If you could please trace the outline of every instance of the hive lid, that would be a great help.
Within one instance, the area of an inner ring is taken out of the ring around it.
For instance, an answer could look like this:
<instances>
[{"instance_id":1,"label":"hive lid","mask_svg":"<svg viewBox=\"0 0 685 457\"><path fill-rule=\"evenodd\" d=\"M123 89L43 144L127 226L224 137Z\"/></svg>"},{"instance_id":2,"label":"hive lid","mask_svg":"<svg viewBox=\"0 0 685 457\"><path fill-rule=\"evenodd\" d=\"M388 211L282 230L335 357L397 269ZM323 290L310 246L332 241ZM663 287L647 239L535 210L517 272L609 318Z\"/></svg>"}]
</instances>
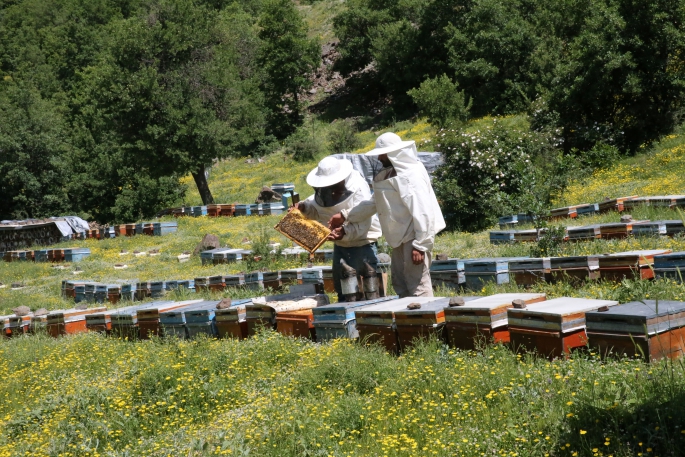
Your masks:
<instances>
[{"instance_id":1,"label":"hive lid","mask_svg":"<svg viewBox=\"0 0 685 457\"><path fill-rule=\"evenodd\" d=\"M507 315L509 326L565 332L573 331L585 328L585 312L593 311L605 306L611 307L617 305L618 301L563 297L540 303L533 308L522 309L508 308Z\"/></svg>"},{"instance_id":2,"label":"hive lid","mask_svg":"<svg viewBox=\"0 0 685 457\"><path fill-rule=\"evenodd\" d=\"M588 331L594 331L637 334L643 335L647 334L651 335L685 326L685 302L675 301L664 301L646 300L642 302L631 302L612 307L605 311L595 311L586 313L586 323Z\"/></svg>"}]
</instances>

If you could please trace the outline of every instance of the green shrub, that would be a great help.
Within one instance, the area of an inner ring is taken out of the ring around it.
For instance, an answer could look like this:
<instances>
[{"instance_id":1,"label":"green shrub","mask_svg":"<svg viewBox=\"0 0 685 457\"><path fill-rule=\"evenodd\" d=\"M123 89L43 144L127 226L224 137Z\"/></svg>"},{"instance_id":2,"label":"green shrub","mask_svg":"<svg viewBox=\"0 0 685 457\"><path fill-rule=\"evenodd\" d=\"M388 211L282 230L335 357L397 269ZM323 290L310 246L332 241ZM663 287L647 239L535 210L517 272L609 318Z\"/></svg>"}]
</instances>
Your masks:
<instances>
[{"instance_id":1,"label":"green shrub","mask_svg":"<svg viewBox=\"0 0 685 457\"><path fill-rule=\"evenodd\" d=\"M559 139L547 132L532 132L520 126L503 123L495 118L491 124L473 133L456 129L443 129L438 132L436 141L440 141L436 146L444 154L445 164L439 169L433 182L437 196L441 203L448 228L471 231L481 230L495 223L498 216L516 210L529 210L533 204L539 206L550 198L565 182L565 168L571 168L558 148Z\"/></svg>"},{"instance_id":2,"label":"green shrub","mask_svg":"<svg viewBox=\"0 0 685 457\"><path fill-rule=\"evenodd\" d=\"M339 153L349 152L361 147L362 144L360 139L357 135L358 130L354 121L350 120L337 120L332 123L328 136L330 152Z\"/></svg>"},{"instance_id":3,"label":"green shrub","mask_svg":"<svg viewBox=\"0 0 685 457\"><path fill-rule=\"evenodd\" d=\"M447 125L454 122L463 122L467 120L470 104L465 104L465 96L463 91L458 91L458 84L452 82L448 76L444 74L442 76L423 81L420 86L407 92L419 108L420 112L427 117L430 123L439 128L443 128Z\"/></svg>"},{"instance_id":4,"label":"green shrub","mask_svg":"<svg viewBox=\"0 0 685 457\"><path fill-rule=\"evenodd\" d=\"M323 143L320 137L315 130L313 124L305 124L289 137L286 142L286 153L291 154L294 160L301 162L313 161L324 149Z\"/></svg>"}]
</instances>

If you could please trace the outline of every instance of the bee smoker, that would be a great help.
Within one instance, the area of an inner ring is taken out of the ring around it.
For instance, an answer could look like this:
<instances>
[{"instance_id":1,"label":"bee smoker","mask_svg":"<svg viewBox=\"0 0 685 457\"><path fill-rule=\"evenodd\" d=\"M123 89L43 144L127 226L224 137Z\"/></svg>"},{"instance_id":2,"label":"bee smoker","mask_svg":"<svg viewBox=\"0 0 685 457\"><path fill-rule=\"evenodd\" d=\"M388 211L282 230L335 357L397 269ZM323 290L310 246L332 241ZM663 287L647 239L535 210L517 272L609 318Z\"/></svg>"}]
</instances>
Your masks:
<instances>
[{"instance_id":1,"label":"bee smoker","mask_svg":"<svg viewBox=\"0 0 685 457\"><path fill-rule=\"evenodd\" d=\"M365 298L366 300L370 300L380 298L378 282L378 276L376 270L371 265L364 261L365 270L363 274L363 286Z\"/></svg>"},{"instance_id":2,"label":"bee smoker","mask_svg":"<svg viewBox=\"0 0 685 457\"><path fill-rule=\"evenodd\" d=\"M356 270L349 266L341 257L340 261L341 267L341 284L342 294L344 297L346 302L352 302L357 301L357 296L359 291L359 287Z\"/></svg>"}]
</instances>

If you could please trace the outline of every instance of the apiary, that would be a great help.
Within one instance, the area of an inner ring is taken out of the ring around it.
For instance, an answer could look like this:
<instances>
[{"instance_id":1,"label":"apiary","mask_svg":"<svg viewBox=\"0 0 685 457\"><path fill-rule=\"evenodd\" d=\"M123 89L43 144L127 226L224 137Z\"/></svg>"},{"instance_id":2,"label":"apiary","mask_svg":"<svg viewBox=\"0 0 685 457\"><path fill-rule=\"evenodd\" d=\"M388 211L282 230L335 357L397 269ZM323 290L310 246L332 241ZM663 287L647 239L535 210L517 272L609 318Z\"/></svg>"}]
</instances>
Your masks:
<instances>
[{"instance_id":1,"label":"apiary","mask_svg":"<svg viewBox=\"0 0 685 457\"><path fill-rule=\"evenodd\" d=\"M400 348L405 349L411 347L415 340L436 337L442 340L445 323L445 308L449 306L450 298L433 297L433 300L426 303L420 304L409 305L403 309L395 312L395 324Z\"/></svg>"},{"instance_id":2,"label":"apiary","mask_svg":"<svg viewBox=\"0 0 685 457\"><path fill-rule=\"evenodd\" d=\"M274 228L309 252L314 253L326 240L330 234L330 230L318 222L313 220L307 219L298 209L294 209L288 212Z\"/></svg>"},{"instance_id":3,"label":"apiary","mask_svg":"<svg viewBox=\"0 0 685 457\"><path fill-rule=\"evenodd\" d=\"M612 353L616 355L637 356L644 358L646 362L667 358L673 359L681 357L685 348L685 303L676 301L662 301L646 300L642 302L632 302L593 312L586 313L587 335L590 347L604 356Z\"/></svg>"},{"instance_id":4,"label":"apiary","mask_svg":"<svg viewBox=\"0 0 685 457\"><path fill-rule=\"evenodd\" d=\"M445 335L447 343L452 347L469 350L474 349L479 338L498 343L508 343L510 339L507 316L507 310L513 307L513 300L522 300L527 306L545 301L547 296L543 293L504 293L485 297L464 297L464 305L447 306L444 311L446 324Z\"/></svg>"},{"instance_id":5,"label":"apiary","mask_svg":"<svg viewBox=\"0 0 685 457\"><path fill-rule=\"evenodd\" d=\"M416 303L422 305L437 299L434 297L406 297L379 303L355 311L356 323L356 327L361 341L372 343L379 343L383 346L390 352L397 353L402 349L400 343L395 322L395 312L405 310L409 304Z\"/></svg>"},{"instance_id":6,"label":"apiary","mask_svg":"<svg viewBox=\"0 0 685 457\"><path fill-rule=\"evenodd\" d=\"M133 305L113 310L107 310L100 312L94 312L85 316L86 330L91 331L109 334L112 328L111 316L113 313L122 312L135 311L149 306L151 304L143 304Z\"/></svg>"},{"instance_id":7,"label":"apiary","mask_svg":"<svg viewBox=\"0 0 685 457\"><path fill-rule=\"evenodd\" d=\"M316 331L317 342L322 342L338 338L348 338L355 339L359 337L356 325L356 320L355 311L386 301L397 299L397 296L389 296L376 299L353 302L341 302L333 304L321 306L312 309L313 315L313 324Z\"/></svg>"},{"instance_id":8,"label":"apiary","mask_svg":"<svg viewBox=\"0 0 685 457\"><path fill-rule=\"evenodd\" d=\"M191 306L202 301L203 300L186 300L188 301L173 302L169 302L140 309L136 312L138 331L138 337L141 339L148 339L152 336L162 336L159 323L160 322L159 315L163 312Z\"/></svg>"},{"instance_id":9,"label":"apiary","mask_svg":"<svg viewBox=\"0 0 685 457\"><path fill-rule=\"evenodd\" d=\"M489 231L489 239L491 244L508 244L514 242L514 231L508 230L502 230L498 231Z\"/></svg>"},{"instance_id":10,"label":"apiary","mask_svg":"<svg viewBox=\"0 0 685 457\"><path fill-rule=\"evenodd\" d=\"M550 270L551 268L550 258L533 258L527 259L513 260L509 262L509 272L510 280L513 280L516 284L529 286L539 282L546 282L551 280Z\"/></svg>"},{"instance_id":11,"label":"apiary","mask_svg":"<svg viewBox=\"0 0 685 457\"><path fill-rule=\"evenodd\" d=\"M568 280L576 282L582 282L588 280L594 280L599 278L599 265L598 256L571 256L567 257L554 257L550 258L550 276L552 281L563 281Z\"/></svg>"},{"instance_id":12,"label":"apiary","mask_svg":"<svg viewBox=\"0 0 685 457\"><path fill-rule=\"evenodd\" d=\"M87 331L86 322L86 315L93 313L106 311L106 307L102 306L83 310L74 309L55 311L50 312L47 317L47 330L50 335L54 337L62 335L79 333Z\"/></svg>"},{"instance_id":13,"label":"apiary","mask_svg":"<svg viewBox=\"0 0 685 457\"><path fill-rule=\"evenodd\" d=\"M535 350L543 356L558 357L569 354L570 350L587 345L587 338L585 330L585 313L603 308L618 305L617 301L562 297L547 301L534 307L521 309L509 308L507 314L511 344L516 348L524 348L528 350Z\"/></svg>"},{"instance_id":14,"label":"apiary","mask_svg":"<svg viewBox=\"0 0 685 457\"><path fill-rule=\"evenodd\" d=\"M634 279L654 279L654 273L653 267L655 255L669 254L671 250L638 250L609 254L598 257L599 265L600 277L606 280L620 282L625 278Z\"/></svg>"}]
</instances>

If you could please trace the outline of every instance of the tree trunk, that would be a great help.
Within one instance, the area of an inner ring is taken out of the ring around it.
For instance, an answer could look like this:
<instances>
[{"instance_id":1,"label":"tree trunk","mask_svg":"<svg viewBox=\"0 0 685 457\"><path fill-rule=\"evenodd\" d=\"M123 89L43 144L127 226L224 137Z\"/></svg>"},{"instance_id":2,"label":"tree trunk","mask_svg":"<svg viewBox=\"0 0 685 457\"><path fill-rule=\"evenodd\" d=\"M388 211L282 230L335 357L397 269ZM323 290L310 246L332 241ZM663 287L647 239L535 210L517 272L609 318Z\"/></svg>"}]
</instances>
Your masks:
<instances>
[{"instance_id":1,"label":"tree trunk","mask_svg":"<svg viewBox=\"0 0 685 457\"><path fill-rule=\"evenodd\" d=\"M205 167L201 166L197 172L193 172L192 175L202 199L203 205L213 204L214 200L207 181L205 173Z\"/></svg>"}]
</instances>

